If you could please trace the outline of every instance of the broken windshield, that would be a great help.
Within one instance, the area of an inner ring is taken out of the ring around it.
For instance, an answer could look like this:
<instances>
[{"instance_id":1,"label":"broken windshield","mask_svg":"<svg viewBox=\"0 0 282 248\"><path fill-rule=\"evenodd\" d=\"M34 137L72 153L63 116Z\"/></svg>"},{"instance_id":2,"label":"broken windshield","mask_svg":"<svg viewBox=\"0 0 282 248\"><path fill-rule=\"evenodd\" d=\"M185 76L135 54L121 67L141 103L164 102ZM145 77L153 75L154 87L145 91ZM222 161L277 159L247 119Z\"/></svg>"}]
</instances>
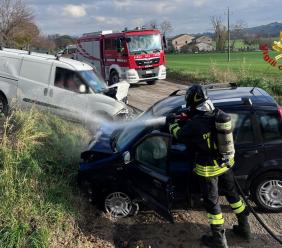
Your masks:
<instances>
[{"instance_id":1,"label":"broken windshield","mask_svg":"<svg viewBox=\"0 0 282 248\"><path fill-rule=\"evenodd\" d=\"M107 85L103 78L100 75L100 74L93 69L94 70L83 71L79 71L79 73L81 76L92 90L94 90L95 93L101 93L107 91L108 89Z\"/></svg>"},{"instance_id":2,"label":"broken windshield","mask_svg":"<svg viewBox=\"0 0 282 248\"><path fill-rule=\"evenodd\" d=\"M150 51L157 52L155 51L160 52L162 49L161 37L160 34L153 34L149 35L140 35L128 36L129 39L128 46L130 53L130 54L139 53L143 53L141 52L147 53Z\"/></svg>"}]
</instances>

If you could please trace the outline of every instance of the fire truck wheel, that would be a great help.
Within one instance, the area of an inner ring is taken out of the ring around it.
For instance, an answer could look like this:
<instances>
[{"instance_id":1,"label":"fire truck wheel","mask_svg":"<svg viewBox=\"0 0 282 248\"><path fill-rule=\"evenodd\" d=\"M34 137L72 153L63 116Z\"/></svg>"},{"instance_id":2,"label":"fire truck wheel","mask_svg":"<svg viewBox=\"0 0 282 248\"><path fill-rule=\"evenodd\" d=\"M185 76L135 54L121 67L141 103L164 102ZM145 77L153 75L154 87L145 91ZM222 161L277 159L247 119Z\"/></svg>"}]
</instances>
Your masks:
<instances>
[{"instance_id":1,"label":"fire truck wheel","mask_svg":"<svg viewBox=\"0 0 282 248\"><path fill-rule=\"evenodd\" d=\"M156 82L156 80L151 80L146 82L148 83L146 84L150 85L154 85Z\"/></svg>"},{"instance_id":2,"label":"fire truck wheel","mask_svg":"<svg viewBox=\"0 0 282 248\"><path fill-rule=\"evenodd\" d=\"M118 71L112 70L110 74L109 83L109 85L112 85L119 82L119 74L116 72Z\"/></svg>"}]
</instances>

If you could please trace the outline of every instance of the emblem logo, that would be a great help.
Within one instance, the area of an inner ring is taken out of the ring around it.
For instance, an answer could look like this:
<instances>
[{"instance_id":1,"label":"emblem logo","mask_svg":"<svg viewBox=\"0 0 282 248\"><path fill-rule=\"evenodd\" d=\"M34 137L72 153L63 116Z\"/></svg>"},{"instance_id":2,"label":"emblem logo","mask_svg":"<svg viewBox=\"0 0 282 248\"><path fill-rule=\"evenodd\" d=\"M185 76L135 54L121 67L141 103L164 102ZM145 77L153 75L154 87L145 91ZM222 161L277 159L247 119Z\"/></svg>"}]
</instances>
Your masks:
<instances>
[{"instance_id":1,"label":"emblem logo","mask_svg":"<svg viewBox=\"0 0 282 248\"><path fill-rule=\"evenodd\" d=\"M280 41L276 42L278 41L274 41L274 44L272 48L280 54L276 56L275 55L275 59L276 61L282 58L282 30L280 33Z\"/></svg>"},{"instance_id":2,"label":"emblem logo","mask_svg":"<svg viewBox=\"0 0 282 248\"><path fill-rule=\"evenodd\" d=\"M202 100L202 97L200 96L198 96L197 92L194 97L194 102L198 102Z\"/></svg>"}]
</instances>

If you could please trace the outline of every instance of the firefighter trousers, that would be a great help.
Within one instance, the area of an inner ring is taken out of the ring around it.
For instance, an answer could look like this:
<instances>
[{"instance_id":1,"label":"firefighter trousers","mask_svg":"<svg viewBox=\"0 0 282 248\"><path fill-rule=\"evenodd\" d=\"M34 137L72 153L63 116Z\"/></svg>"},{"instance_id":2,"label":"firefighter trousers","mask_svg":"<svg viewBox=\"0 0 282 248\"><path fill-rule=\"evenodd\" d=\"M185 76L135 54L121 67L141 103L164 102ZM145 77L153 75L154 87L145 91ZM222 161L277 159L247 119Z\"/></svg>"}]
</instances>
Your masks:
<instances>
[{"instance_id":1,"label":"firefighter trousers","mask_svg":"<svg viewBox=\"0 0 282 248\"><path fill-rule=\"evenodd\" d=\"M224 225L224 220L219 202L219 189L224 195L228 201L232 209L235 214L243 214L247 212L245 204L241 199L238 193L235 183L233 173L231 169L219 176L213 177L203 177L199 176L199 181L204 201L204 205L206 210L208 214L209 223L212 225Z\"/></svg>"}]
</instances>

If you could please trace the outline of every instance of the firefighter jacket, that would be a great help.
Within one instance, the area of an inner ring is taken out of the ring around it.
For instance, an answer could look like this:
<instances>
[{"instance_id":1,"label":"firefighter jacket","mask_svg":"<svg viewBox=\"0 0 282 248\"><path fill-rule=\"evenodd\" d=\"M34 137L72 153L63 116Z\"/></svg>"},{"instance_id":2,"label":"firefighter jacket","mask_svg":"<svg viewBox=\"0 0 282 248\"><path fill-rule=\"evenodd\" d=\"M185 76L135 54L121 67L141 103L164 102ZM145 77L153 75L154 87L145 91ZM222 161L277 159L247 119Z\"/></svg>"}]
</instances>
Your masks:
<instances>
[{"instance_id":1,"label":"firefighter jacket","mask_svg":"<svg viewBox=\"0 0 282 248\"><path fill-rule=\"evenodd\" d=\"M169 126L170 133L181 143L186 144L190 157L192 153L194 164L194 171L197 175L205 177L211 177L218 176L226 172L231 167L234 165L234 158L232 161L228 161L228 164L222 162L221 157L218 151L216 143L215 113L215 111L209 112L198 113L191 118L186 121L182 127L176 122Z\"/></svg>"}]
</instances>

